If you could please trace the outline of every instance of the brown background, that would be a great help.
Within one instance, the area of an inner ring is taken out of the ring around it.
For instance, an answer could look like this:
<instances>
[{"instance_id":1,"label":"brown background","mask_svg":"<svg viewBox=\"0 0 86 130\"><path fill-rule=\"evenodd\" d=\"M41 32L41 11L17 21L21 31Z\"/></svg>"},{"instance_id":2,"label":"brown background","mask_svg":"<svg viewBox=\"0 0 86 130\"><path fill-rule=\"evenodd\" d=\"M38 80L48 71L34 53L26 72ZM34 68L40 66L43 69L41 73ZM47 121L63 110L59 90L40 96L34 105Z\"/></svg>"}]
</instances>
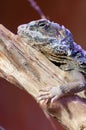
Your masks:
<instances>
[{"instance_id":1,"label":"brown background","mask_svg":"<svg viewBox=\"0 0 86 130\"><path fill-rule=\"evenodd\" d=\"M0 126L4 127L7 130L52 130L52 127L49 122L45 117L43 113L32 97L24 91L10 84L6 81L2 79L0 79ZM36 0L39 5L42 9L45 15L51 20L57 22L66 26L66 27L70 29L73 34L75 41L81 45L85 50L86 48L86 0L40 0ZM17 29L17 26L21 24L26 23L32 20L38 19L40 18L38 14L30 5L27 0L0 0L0 23L7 27L9 29L13 32L16 33ZM55 121L54 121L57 126L57 129L59 130L63 130L63 128Z\"/></svg>"}]
</instances>

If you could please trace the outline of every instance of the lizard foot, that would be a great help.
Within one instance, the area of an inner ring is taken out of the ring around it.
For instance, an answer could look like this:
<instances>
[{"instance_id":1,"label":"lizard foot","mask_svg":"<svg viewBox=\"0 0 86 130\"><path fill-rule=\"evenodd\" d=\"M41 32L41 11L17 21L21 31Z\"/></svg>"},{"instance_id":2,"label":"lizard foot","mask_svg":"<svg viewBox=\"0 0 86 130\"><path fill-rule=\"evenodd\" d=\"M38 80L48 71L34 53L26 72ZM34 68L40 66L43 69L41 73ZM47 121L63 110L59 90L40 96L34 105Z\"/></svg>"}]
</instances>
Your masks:
<instances>
[{"instance_id":1,"label":"lizard foot","mask_svg":"<svg viewBox=\"0 0 86 130\"><path fill-rule=\"evenodd\" d=\"M38 101L47 100L47 102L50 98L52 103L53 102L57 100L58 98L62 96L62 92L60 86L56 86L58 87L54 87L44 88L39 91L39 93L38 98L37 96Z\"/></svg>"}]
</instances>

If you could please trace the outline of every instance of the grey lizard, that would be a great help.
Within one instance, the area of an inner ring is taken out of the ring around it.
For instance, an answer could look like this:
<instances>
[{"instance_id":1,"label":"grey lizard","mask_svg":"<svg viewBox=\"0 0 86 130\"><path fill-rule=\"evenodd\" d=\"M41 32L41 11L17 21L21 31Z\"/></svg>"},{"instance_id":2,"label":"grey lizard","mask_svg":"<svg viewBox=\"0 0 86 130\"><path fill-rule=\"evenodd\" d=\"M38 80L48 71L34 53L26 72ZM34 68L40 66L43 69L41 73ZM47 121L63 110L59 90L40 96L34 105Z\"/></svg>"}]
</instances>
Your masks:
<instances>
[{"instance_id":1,"label":"grey lizard","mask_svg":"<svg viewBox=\"0 0 86 130\"><path fill-rule=\"evenodd\" d=\"M46 19L42 19L38 20L32 21L26 24L20 25L18 28L18 35L28 40L29 41L35 41L36 44L35 45L46 57L61 69L70 73L71 77L72 77L71 82L66 84L67 85L59 86L53 86L50 88L48 88L40 90L38 98L39 102L41 100L51 99L53 101L58 98L63 96L68 93L76 93L78 92L86 89L86 51L81 48L80 45L79 45L75 43L71 32L62 25L62 26L56 23L50 21Z\"/></svg>"}]
</instances>

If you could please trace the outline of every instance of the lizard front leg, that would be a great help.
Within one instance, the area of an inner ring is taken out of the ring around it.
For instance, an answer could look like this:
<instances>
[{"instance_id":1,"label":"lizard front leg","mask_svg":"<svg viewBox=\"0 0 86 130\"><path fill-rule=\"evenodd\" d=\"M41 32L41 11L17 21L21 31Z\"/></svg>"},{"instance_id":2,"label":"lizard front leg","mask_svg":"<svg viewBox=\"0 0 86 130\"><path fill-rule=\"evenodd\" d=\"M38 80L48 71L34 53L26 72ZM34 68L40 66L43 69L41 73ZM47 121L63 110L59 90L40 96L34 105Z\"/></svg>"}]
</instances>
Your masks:
<instances>
[{"instance_id":1,"label":"lizard front leg","mask_svg":"<svg viewBox=\"0 0 86 130\"><path fill-rule=\"evenodd\" d=\"M57 100L57 99L69 93L69 94L73 94L83 90L86 88L86 82L82 74L80 74L76 76L79 76L78 80L75 80L64 85L55 87L53 86L49 88L45 88L40 90L39 93L37 100L38 98L38 101L44 100L46 100L50 99L52 103L53 102Z\"/></svg>"},{"instance_id":2,"label":"lizard front leg","mask_svg":"<svg viewBox=\"0 0 86 130\"><path fill-rule=\"evenodd\" d=\"M63 95L63 93L61 89L61 86L56 86L58 87L48 87L40 90L39 93L38 97L37 98L38 101L45 100L49 101L47 100L50 99L51 99L51 103L52 102L56 99L57 99Z\"/></svg>"}]
</instances>

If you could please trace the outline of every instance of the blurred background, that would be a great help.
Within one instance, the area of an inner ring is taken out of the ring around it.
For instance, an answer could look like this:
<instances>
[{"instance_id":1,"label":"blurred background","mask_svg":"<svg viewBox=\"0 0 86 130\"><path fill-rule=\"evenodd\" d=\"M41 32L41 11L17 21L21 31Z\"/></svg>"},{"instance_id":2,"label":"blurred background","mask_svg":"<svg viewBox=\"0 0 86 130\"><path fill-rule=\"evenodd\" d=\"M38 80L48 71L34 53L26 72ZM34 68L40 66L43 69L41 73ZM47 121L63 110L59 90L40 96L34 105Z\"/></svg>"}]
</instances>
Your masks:
<instances>
[{"instance_id":1,"label":"blurred background","mask_svg":"<svg viewBox=\"0 0 86 130\"><path fill-rule=\"evenodd\" d=\"M24 91L9 83L5 80L4 79L0 79L0 127L6 128L4 129L7 130L53 130L52 126L46 118L42 111L38 105L30 95ZM44 13L46 17L52 21L62 24L71 31L76 42L81 45L85 50L86 48L86 0L80 1L82 0L36 0L36 1ZM27 0L5 0L7 1L0 0L0 23L2 24L10 30L15 33L17 32L17 28L20 24L27 23L33 20L40 19L40 17L37 12L33 9ZM53 120L57 127L57 130L64 130L64 128L55 120Z\"/></svg>"}]
</instances>

